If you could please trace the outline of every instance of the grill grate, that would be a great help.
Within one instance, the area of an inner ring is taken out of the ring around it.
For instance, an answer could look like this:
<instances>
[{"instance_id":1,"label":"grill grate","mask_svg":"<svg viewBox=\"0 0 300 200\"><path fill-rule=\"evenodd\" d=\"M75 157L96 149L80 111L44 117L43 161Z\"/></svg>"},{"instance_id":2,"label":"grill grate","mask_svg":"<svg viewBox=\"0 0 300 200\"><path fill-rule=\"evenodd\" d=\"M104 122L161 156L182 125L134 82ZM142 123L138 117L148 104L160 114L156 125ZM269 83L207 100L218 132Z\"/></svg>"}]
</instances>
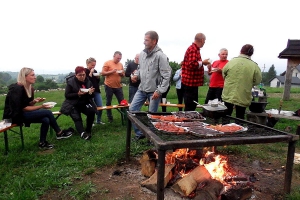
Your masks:
<instances>
[{"instance_id":1,"label":"grill grate","mask_svg":"<svg viewBox=\"0 0 300 200\"><path fill-rule=\"evenodd\" d=\"M246 131L234 133L218 134L214 136L209 136L197 134L191 132L187 132L183 134L180 134L172 133L160 130L157 130L151 122L151 118L150 120L145 113L136 113L140 122L141 122L146 126L155 134L160 137L161 140L166 141L192 140L196 140L200 138L206 139L225 138L231 138L236 137L234 138L243 137L268 136L286 135L285 133L271 128L269 127L261 126L257 124L248 122L234 118L227 117L223 117L218 120L207 118L204 122L208 124L212 124L214 125L223 123L221 122L230 123L236 123L244 127L246 127L249 129Z\"/></svg>"}]
</instances>

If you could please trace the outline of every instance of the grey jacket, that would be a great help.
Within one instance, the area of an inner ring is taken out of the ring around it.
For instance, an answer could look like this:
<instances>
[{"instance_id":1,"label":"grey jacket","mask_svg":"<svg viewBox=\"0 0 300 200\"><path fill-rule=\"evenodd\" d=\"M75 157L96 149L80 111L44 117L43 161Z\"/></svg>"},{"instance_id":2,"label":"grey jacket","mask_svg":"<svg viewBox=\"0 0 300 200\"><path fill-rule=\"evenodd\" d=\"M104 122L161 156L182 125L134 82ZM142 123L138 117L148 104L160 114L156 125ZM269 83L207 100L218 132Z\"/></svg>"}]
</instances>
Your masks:
<instances>
[{"instance_id":1,"label":"grey jacket","mask_svg":"<svg viewBox=\"0 0 300 200\"><path fill-rule=\"evenodd\" d=\"M139 67L136 73L135 74L141 82L138 89L146 93L158 91L158 93L162 94L162 93L166 92L169 86L171 75L171 68L169 65L168 59L167 57L157 45L156 45L154 49L149 53L148 54L146 49L144 50L140 53L139 62Z\"/></svg>"}]
</instances>

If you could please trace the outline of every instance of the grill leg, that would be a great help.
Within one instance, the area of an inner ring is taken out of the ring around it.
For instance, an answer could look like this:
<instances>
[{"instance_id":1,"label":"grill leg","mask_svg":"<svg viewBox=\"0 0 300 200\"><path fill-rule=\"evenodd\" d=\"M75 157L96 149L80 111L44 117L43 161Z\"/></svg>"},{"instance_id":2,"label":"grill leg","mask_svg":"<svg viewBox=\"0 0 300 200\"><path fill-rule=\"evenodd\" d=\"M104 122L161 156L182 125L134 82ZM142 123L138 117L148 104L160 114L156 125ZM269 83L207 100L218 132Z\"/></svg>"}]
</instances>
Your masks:
<instances>
[{"instance_id":1,"label":"grill leg","mask_svg":"<svg viewBox=\"0 0 300 200\"><path fill-rule=\"evenodd\" d=\"M126 153L125 158L126 156L126 161L129 161L130 159L130 149L131 135L131 131L132 125L131 121L127 118L127 128L126 143Z\"/></svg>"},{"instance_id":2,"label":"grill leg","mask_svg":"<svg viewBox=\"0 0 300 200\"><path fill-rule=\"evenodd\" d=\"M157 165L158 165L157 182L157 200L163 200L164 198L164 182L165 164L165 150L158 150L158 160Z\"/></svg>"},{"instance_id":3,"label":"grill leg","mask_svg":"<svg viewBox=\"0 0 300 200\"><path fill-rule=\"evenodd\" d=\"M284 183L284 192L287 194L289 194L291 190L292 175L293 169L294 156L295 150L296 141L291 141L293 142L289 142L288 149L287 158L286 167Z\"/></svg>"},{"instance_id":4,"label":"grill leg","mask_svg":"<svg viewBox=\"0 0 300 200\"><path fill-rule=\"evenodd\" d=\"M4 155L7 155L8 153L8 141L7 130L4 131L4 136L5 150Z\"/></svg>"}]
</instances>

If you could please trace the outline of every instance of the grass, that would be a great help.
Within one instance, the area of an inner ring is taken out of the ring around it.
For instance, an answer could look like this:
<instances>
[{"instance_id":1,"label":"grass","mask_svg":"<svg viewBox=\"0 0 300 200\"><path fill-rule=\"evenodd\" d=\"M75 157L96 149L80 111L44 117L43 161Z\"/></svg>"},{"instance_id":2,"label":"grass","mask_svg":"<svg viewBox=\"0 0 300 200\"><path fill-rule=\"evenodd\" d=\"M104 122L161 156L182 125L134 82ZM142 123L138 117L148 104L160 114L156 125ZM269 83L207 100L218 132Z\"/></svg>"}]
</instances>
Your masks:
<instances>
[{"instance_id":1,"label":"grass","mask_svg":"<svg viewBox=\"0 0 300 200\"><path fill-rule=\"evenodd\" d=\"M94 173L97 169L114 164L125 158L125 145L126 127L121 124L120 114L115 110L113 110L114 120L114 124L96 125L93 129L93 135L91 141L84 141L76 134L70 138L65 140L56 140L54 135L48 135L48 141L55 144L55 149L48 151L40 151L37 146L39 139L39 131L40 125L32 124L30 128L24 128L24 137L25 147L22 151L19 137L9 131L9 152L7 156L3 155L4 149L4 144L3 137L0 138L0 180L1 184L0 191L0 199L37 199L49 190L61 190L75 199L85 199L94 193L105 193L109 192L105 187L101 190L96 190L92 182L87 182L75 186L74 182ZM287 143L276 143L268 145L238 145L234 146L220 147L219 150L225 153L246 155L247 159L277 159L281 157L283 166L285 163L285 159ZM51 111L58 111L64 99L64 91L53 91L51 92L37 92L35 96L45 97L49 101L54 101L58 103ZM295 133L295 128L300 122L286 120L282 120L274 127L282 131L287 126L293 127ZM298 99L292 99L283 103L283 110L295 110L299 108ZM133 143L131 147L131 154L136 155L140 154L149 147L139 143ZM74 127L72 120L66 116L61 116L58 120L59 125L63 128ZM268 98L267 109L274 108L278 108L280 98ZM177 99L175 87L173 85L166 99L172 103L176 103ZM208 87L199 87L199 103L203 103L207 92ZM291 199L299 199L300 193L300 188L299 186L292 189L292 193L286 198ZM0 96L0 116L3 114L5 96ZM267 88L267 91L278 92L282 93L282 89L275 89ZM124 95L128 100L128 87L124 87ZM105 110L102 117L104 122L108 122ZM294 166L294 171L300 172L300 166ZM299 93L300 89L292 89L292 93ZM167 111L176 111L176 108L167 108ZM295 150L299 152L299 144L298 142ZM105 103L105 94L103 91L102 96ZM115 97L112 104L117 104Z\"/></svg>"}]
</instances>

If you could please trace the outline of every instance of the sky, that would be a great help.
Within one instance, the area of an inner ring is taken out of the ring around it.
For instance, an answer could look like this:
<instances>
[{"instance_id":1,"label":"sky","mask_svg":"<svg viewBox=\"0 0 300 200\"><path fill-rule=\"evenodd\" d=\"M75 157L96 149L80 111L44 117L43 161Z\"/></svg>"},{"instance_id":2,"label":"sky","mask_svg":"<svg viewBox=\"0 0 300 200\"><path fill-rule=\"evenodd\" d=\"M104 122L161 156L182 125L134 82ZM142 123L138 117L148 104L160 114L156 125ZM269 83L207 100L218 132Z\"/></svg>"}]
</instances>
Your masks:
<instances>
[{"instance_id":1,"label":"sky","mask_svg":"<svg viewBox=\"0 0 300 200\"><path fill-rule=\"evenodd\" d=\"M183 59L186 49L193 43L196 33L203 32L206 36L206 42L201 51L202 59L210 58L214 61L218 59L218 53L221 48L227 48L229 52L228 59L238 56L241 48L245 44L251 44L255 47L252 59L258 64L262 71L267 71L274 64L277 74L284 72L287 66L287 59L279 59L278 54L286 48L288 39L300 39L299 12L300 0L271 1L255 0L250 1L236 0L223 1L219 0L153 0L149 1L139 0L38 0L1 0L0 5L0 71L10 71L17 72L23 67L32 67L38 75L49 73L55 74L73 72L76 66L86 66L85 62L87 58L94 57L97 61L96 70L101 71L104 62L112 59L115 51L122 51L122 62L124 66L127 59L133 60L136 54L144 50L144 34L150 30L156 31L159 36L158 45L168 57L170 61L180 63Z\"/></svg>"}]
</instances>

